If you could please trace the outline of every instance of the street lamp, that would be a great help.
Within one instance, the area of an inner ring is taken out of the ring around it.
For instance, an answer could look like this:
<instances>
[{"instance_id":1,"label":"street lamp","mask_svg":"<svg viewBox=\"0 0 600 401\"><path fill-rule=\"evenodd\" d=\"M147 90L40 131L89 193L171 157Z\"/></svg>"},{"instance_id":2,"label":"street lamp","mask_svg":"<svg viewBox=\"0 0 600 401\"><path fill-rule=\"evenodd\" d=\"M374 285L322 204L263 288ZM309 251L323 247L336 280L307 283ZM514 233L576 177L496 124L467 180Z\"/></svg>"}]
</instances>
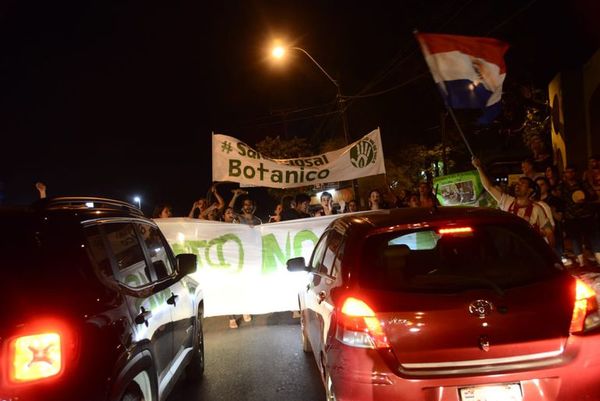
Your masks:
<instances>
[{"instance_id":1,"label":"street lamp","mask_svg":"<svg viewBox=\"0 0 600 401\"><path fill-rule=\"evenodd\" d=\"M350 144L348 129L347 116L346 118L344 99L341 93L341 88L337 80L333 79L329 73L304 49L296 46L288 47L278 45L273 48L271 53L274 58L279 59L283 58L288 50L293 50L301 52L309 58L320 70L336 88L337 92L337 99L338 109L342 119L344 137L346 144Z\"/></svg>"},{"instance_id":2,"label":"street lamp","mask_svg":"<svg viewBox=\"0 0 600 401\"><path fill-rule=\"evenodd\" d=\"M139 196L135 196L134 198L134 202L136 202L139 209L141 209L141 198Z\"/></svg>"},{"instance_id":3,"label":"street lamp","mask_svg":"<svg viewBox=\"0 0 600 401\"><path fill-rule=\"evenodd\" d=\"M296 46L288 47L278 45L273 48L271 53L274 58L279 59L284 57L287 49L298 51L302 53L310 59L320 70L336 88L337 92L337 103L342 122L344 137L346 144L350 144L348 129L348 125L346 113L345 101L341 93L341 88L339 82L331 77L331 76L305 49ZM352 180L352 181L355 200L358 200L358 184L356 179Z\"/></svg>"}]
</instances>

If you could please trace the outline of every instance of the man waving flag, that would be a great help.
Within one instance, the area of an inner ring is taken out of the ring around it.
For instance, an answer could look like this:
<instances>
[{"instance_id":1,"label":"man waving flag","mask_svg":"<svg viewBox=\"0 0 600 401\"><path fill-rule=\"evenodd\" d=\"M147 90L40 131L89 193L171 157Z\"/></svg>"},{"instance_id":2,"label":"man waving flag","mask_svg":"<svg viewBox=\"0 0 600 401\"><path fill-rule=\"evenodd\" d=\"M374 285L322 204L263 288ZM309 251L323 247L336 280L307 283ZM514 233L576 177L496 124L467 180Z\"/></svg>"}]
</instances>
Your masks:
<instances>
[{"instance_id":1,"label":"man waving flag","mask_svg":"<svg viewBox=\"0 0 600 401\"><path fill-rule=\"evenodd\" d=\"M462 36L441 34L415 33L435 82L439 85L447 107L459 109L472 109L479 108L485 111L479 120L480 124L489 124L500 112L500 103L502 92L502 86L506 73L504 55L508 48L507 43L491 38Z\"/></svg>"}]
</instances>

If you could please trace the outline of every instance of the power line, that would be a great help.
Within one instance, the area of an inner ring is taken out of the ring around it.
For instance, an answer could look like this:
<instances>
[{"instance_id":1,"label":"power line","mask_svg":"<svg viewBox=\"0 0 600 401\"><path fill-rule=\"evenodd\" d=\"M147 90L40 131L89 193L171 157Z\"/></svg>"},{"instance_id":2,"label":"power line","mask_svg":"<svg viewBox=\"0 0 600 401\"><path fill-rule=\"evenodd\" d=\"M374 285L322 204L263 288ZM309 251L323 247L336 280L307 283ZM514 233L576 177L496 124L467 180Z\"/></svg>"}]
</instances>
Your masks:
<instances>
[{"instance_id":1,"label":"power line","mask_svg":"<svg viewBox=\"0 0 600 401\"><path fill-rule=\"evenodd\" d=\"M488 36L499 28L505 25L512 20L532 6L537 0L533 0L518 10L512 15L502 22L490 30L484 35Z\"/></svg>"},{"instance_id":2,"label":"power line","mask_svg":"<svg viewBox=\"0 0 600 401\"><path fill-rule=\"evenodd\" d=\"M362 95L342 96L346 99L353 99L366 98L370 97L379 96L401 88L420 79L429 75L429 72L424 72L418 75L392 87L380 91Z\"/></svg>"},{"instance_id":3,"label":"power line","mask_svg":"<svg viewBox=\"0 0 600 401\"><path fill-rule=\"evenodd\" d=\"M428 72L422 72L403 82L379 91L370 93L364 93L379 84L408 60L413 56L420 53L415 43L409 45L412 49L409 53L403 56L403 50L399 51L395 57L368 83L357 94L343 96L343 99L348 100L345 105L345 109L349 108L354 100L379 96L383 95L402 88L428 75ZM268 121L277 118L283 114L287 115L301 113L322 108L330 107L336 103L336 100L324 104L282 111L278 116L270 115L247 120L237 127L249 126L254 123L255 127L269 126L283 124L283 121ZM538 0L532 0L521 8L488 31L485 36L489 35L510 22L531 7ZM326 117L332 117L340 114L339 110L334 111L309 115L297 118L287 119L284 122L293 122ZM437 31L442 29L459 16L462 11L475 0L467 0L458 9L454 14L438 27ZM321 126L325 125L325 120Z\"/></svg>"},{"instance_id":4,"label":"power line","mask_svg":"<svg viewBox=\"0 0 600 401\"><path fill-rule=\"evenodd\" d=\"M344 98L351 99L358 99L372 97L381 95L403 87L428 74L426 73L422 73L406 81L389 88L373 93L363 94L366 89L375 85L385 78L385 75L372 81L374 84L369 83L360 91L356 95L344 96ZM532 6L537 0L532 0L500 23L495 26L484 35L488 36L495 31L508 23ZM458 16L463 9L474 0L469 0L463 4L458 11L438 29L441 29ZM404 63L409 58L417 52L415 50L399 61L397 67ZM350 106L351 102L349 102L346 107ZM386 75L392 72L392 68ZM395 59L392 63L395 63Z\"/></svg>"},{"instance_id":5,"label":"power line","mask_svg":"<svg viewBox=\"0 0 600 401\"><path fill-rule=\"evenodd\" d=\"M413 56L418 53L414 39L415 38L411 38L411 43L409 44L411 51L402 58L402 51L399 51L389 64L380 71L379 76L375 78L364 86L362 90L358 92L355 96L361 95L381 82L389 75L402 65L405 62ZM464 8L465 8L475 0L467 0L456 12L441 25L439 26L437 30L441 30L448 24L458 17Z\"/></svg>"}]
</instances>

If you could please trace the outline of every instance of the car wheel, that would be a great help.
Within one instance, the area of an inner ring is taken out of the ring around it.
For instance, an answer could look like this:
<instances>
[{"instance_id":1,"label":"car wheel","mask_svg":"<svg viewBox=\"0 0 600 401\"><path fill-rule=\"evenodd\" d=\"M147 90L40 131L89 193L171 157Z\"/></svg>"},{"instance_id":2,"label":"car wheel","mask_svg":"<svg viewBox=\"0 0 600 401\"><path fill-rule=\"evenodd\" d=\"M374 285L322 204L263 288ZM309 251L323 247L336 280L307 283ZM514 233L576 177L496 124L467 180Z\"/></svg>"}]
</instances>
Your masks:
<instances>
[{"instance_id":1,"label":"car wheel","mask_svg":"<svg viewBox=\"0 0 600 401\"><path fill-rule=\"evenodd\" d=\"M336 398L333 392L333 388L332 381L330 375L326 372L325 379L326 400L327 401L336 401Z\"/></svg>"},{"instance_id":2,"label":"car wheel","mask_svg":"<svg viewBox=\"0 0 600 401\"><path fill-rule=\"evenodd\" d=\"M306 332L305 322L304 317L304 315L301 311L300 322L301 328L302 348L305 353L312 353L312 348Z\"/></svg>"},{"instance_id":3,"label":"car wheel","mask_svg":"<svg viewBox=\"0 0 600 401\"><path fill-rule=\"evenodd\" d=\"M199 380L203 377L205 361L204 358L204 341L202 321L202 312L199 311L196 324L197 328L194 343L193 355L191 360L186 369L186 378L189 380Z\"/></svg>"},{"instance_id":4,"label":"car wheel","mask_svg":"<svg viewBox=\"0 0 600 401\"><path fill-rule=\"evenodd\" d=\"M127 389L125 393L121 399L121 401L145 401L143 396L140 390L135 386L129 386L131 387Z\"/></svg>"}]
</instances>

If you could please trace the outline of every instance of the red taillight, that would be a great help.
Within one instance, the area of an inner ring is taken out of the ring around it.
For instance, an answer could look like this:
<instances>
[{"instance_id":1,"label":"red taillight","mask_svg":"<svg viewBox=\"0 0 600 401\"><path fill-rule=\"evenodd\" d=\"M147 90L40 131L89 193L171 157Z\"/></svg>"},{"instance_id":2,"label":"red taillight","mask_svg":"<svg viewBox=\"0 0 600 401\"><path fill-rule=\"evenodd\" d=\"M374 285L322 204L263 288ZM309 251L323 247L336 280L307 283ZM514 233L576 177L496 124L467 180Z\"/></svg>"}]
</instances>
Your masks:
<instances>
[{"instance_id":1,"label":"red taillight","mask_svg":"<svg viewBox=\"0 0 600 401\"><path fill-rule=\"evenodd\" d=\"M336 334L336 338L347 345L364 348L380 348L378 349L390 348L390 345L381 323L372 309L363 301L353 297L348 297L345 301L341 309L341 314Z\"/></svg>"},{"instance_id":2,"label":"red taillight","mask_svg":"<svg viewBox=\"0 0 600 401\"><path fill-rule=\"evenodd\" d=\"M600 324L600 320L597 314L598 308L595 291L581 280L577 278L575 290L576 293L570 329L571 333L581 332L596 326Z\"/></svg>"},{"instance_id":3,"label":"red taillight","mask_svg":"<svg viewBox=\"0 0 600 401\"><path fill-rule=\"evenodd\" d=\"M472 227L450 227L446 228L442 228L438 230L439 235L456 234L465 234L472 233L473 231Z\"/></svg>"},{"instance_id":4,"label":"red taillight","mask_svg":"<svg viewBox=\"0 0 600 401\"><path fill-rule=\"evenodd\" d=\"M43 319L21 324L18 332L6 339L5 357L1 359L0 371L4 371L9 384L18 385L23 385L59 378L65 371L65 366L73 364L76 358L77 350L75 338L69 324L54 318L50 319Z\"/></svg>"},{"instance_id":5,"label":"red taillight","mask_svg":"<svg viewBox=\"0 0 600 401\"><path fill-rule=\"evenodd\" d=\"M23 336L12 339L9 343L9 379L15 383L21 383L34 381L59 375L63 369L63 346L60 334L55 332L42 333Z\"/></svg>"}]
</instances>

